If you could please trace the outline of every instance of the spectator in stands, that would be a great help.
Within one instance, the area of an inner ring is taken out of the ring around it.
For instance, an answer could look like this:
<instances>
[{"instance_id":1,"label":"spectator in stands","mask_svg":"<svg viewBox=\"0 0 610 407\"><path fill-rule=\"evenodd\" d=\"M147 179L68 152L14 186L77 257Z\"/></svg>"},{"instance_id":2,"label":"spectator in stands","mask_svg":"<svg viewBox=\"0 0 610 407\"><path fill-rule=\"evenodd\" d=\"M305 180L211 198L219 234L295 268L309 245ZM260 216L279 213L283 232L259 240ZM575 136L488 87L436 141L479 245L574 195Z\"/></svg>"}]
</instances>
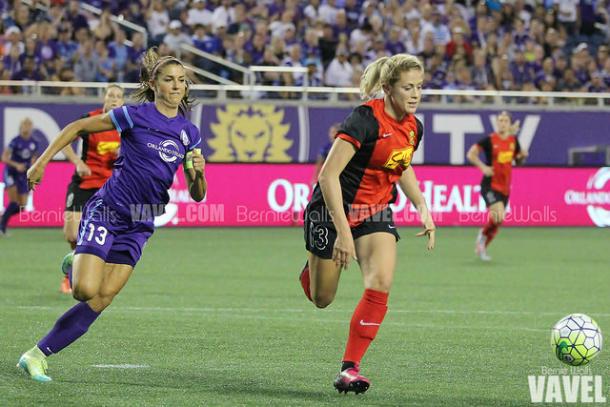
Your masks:
<instances>
[{"instance_id":1,"label":"spectator in stands","mask_svg":"<svg viewBox=\"0 0 610 407\"><path fill-rule=\"evenodd\" d=\"M89 24L86 17L80 12L80 2L76 0L70 0L69 3L68 9L66 14L66 18L69 22L74 32L77 32L79 29L84 28L89 29Z\"/></svg>"},{"instance_id":2,"label":"spectator in stands","mask_svg":"<svg viewBox=\"0 0 610 407\"><path fill-rule=\"evenodd\" d=\"M137 81L137 60L144 49L143 36L138 33L132 33L133 48L126 45L127 36L111 23L111 13L121 14L124 20L147 26L151 45L168 40L161 46L160 53L176 53L178 45L187 40L200 49L242 64L275 64L288 58L293 44L301 46L301 61L312 58L323 62L316 68L318 75L329 76L324 71L335 58L338 48L367 61L384 54L406 52L419 55L426 67L427 87L438 88L455 86L459 76L468 76L457 66L464 60L473 65L468 69L475 88L519 89L561 87L585 89L598 87L599 78L592 79L598 71L605 86L610 83L606 67L608 48L608 1L549 0L545 1L487 2L480 0L473 7L462 1L405 1L319 0L271 0L267 2L220 0L175 0L167 2L156 0L117 2L113 9L105 9L100 17L81 13L79 0L52 3L45 13L40 7L17 3L5 11L3 40L0 44L4 77L22 70L24 57L33 55L42 75L57 78L66 66L84 65L75 55L77 48L80 54L91 36L105 40L115 66L114 75L120 80ZM185 56L203 69L230 77L231 73L206 60ZM167 29L172 19L183 23L177 41ZM267 47L275 53L275 58L264 57ZM352 64L352 78L359 70L359 63ZM569 68L575 78L562 79ZM74 67L78 77L84 72L80 67ZM100 6L106 3L99 0L89 4ZM10 52L15 45L20 52ZM278 77L271 82L281 83Z\"/></svg>"},{"instance_id":3,"label":"spectator in stands","mask_svg":"<svg viewBox=\"0 0 610 407\"><path fill-rule=\"evenodd\" d=\"M59 28L60 26L67 25L65 22L66 9L61 5L56 3L52 3L48 10L49 10L46 17L47 20L51 25L53 27Z\"/></svg>"},{"instance_id":4,"label":"spectator in stands","mask_svg":"<svg viewBox=\"0 0 610 407\"><path fill-rule=\"evenodd\" d=\"M16 26L12 26L7 28L5 32L5 37L6 41L3 46L5 55L10 54L12 48L15 47L19 50L19 55L23 53L25 49L25 44L21 41L22 37L22 31Z\"/></svg>"},{"instance_id":5,"label":"spectator in stands","mask_svg":"<svg viewBox=\"0 0 610 407\"><path fill-rule=\"evenodd\" d=\"M55 59L57 52L57 43L52 38L54 34L51 27L48 22L42 22L38 24L38 30L39 38L36 45L36 52L42 63L46 61Z\"/></svg>"},{"instance_id":6,"label":"spectator in stands","mask_svg":"<svg viewBox=\"0 0 610 407\"><path fill-rule=\"evenodd\" d=\"M609 58L609 47L607 44L603 44L598 47L596 52L595 63L598 70L602 70L606 64L606 62Z\"/></svg>"},{"instance_id":7,"label":"spectator in stands","mask_svg":"<svg viewBox=\"0 0 610 407\"><path fill-rule=\"evenodd\" d=\"M230 8L231 4L231 0L221 0L220 4L214 9L213 13L213 17L212 19L216 27L228 27L229 23Z\"/></svg>"},{"instance_id":8,"label":"spectator in stands","mask_svg":"<svg viewBox=\"0 0 610 407\"><path fill-rule=\"evenodd\" d=\"M30 24L33 20L31 17L31 13L29 7L25 4L21 4L20 2L16 2L15 1L16 5L9 17L4 21L4 26L9 27L14 26L18 28L23 32L28 28Z\"/></svg>"},{"instance_id":9,"label":"spectator in stands","mask_svg":"<svg viewBox=\"0 0 610 407\"><path fill-rule=\"evenodd\" d=\"M113 28L114 24L112 23L110 9L107 7L103 9L103 10L98 21L97 25L93 31L94 37L98 40L102 40L106 42L113 36Z\"/></svg>"},{"instance_id":10,"label":"spectator in stands","mask_svg":"<svg viewBox=\"0 0 610 407\"><path fill-rule=\"evenodd\" d=\"M116 81L120 82L124 82L124 75L127 64L129 57L129 47L125 43L127 38L125 33L121 28L117 28L114 33L115 40L108 44L109 57L113 59L115 67L115 73Z\"/></svg>"},{"instance_id":11,"label":"spectator in stands","mask_svg":"<svg viewBox=\"0 0 610 407\"><path fill-rule=\"evenodd\" d=\"M600 93L608 91L608 87L604 81L604 75L601 71L597 71L591 74L591 80L587 87L587 91L590 92ZM593 101L596 103L598 101Z\"/></svg>"},{"instance_id":12,"label":"spectator in stands","mask_svg":"<svg viewBox=\"0 0 610 407\"><path fill-rule=\"evenodd\" d=\"M475 88L479 90L488 90L493 89L494 78L492 70L489 64L488 64L486 55L484 50L478 48L474 53L474 65L472 68L472 82Z\"/></svg>"},{"instance_id":13,"label":"spectator in stands","mask_svg":"<svg viewBox=\"0 0 610 407\"><path fill-rule=\"evenodd\" d=\"M559 80L557 88L558 91L577 91L575 92L583 91L583 84L579 82L574 73L573 69L565 69L563 77Z\"/></svg>"},{"instance_id":14,"label":"spectator in stands","mask_svg":"<svg viewBox=\"0 0 610 407\"><path fill-rule=\"evenodd\" d=\"M465 34L463 28L458 26L454 30L452 39L446 45L446 58L450 60L454 58L455 55L459 55L465 57L469 64L472 63L473 55L473 51L472 47L469 43L465 41Z\"/></svg>"},{"instance_id":15,"label":"spectator in stands","mask_svg":"<svg viewBox=\"0 0 610 407\"><path fill-rule=\"evenodd\" d=\"M3 57L3 66L4 72L8 74L10 79L13 75L22 70L21 54L18 47L12 47L9 53Z\"/></svg>"},{"instance_id":16,"label":"spectator in stands","mask_svg":"<svg viewBox=\"0 0 610 407\"><path fill-rule=\"evenodd\" d=\"M193 7L188 10L188 14L187 23L190 27L194 27L199 24L204 26L208 26L212 24L213 20L213 15L211 11L206 8L206 0L193 0Z\"/></svg>"},{"instance_id":17,"label":"spectator in stands","mask_svg":"<svg viewBox=\"0 0 610 407\"><path fill-rule=\"evenodd\" d=\"M320 51L321 60L324 67L328 66L334 58L338 43L338 40L333 36L333 32L332 25L326 23L323 27L323 31L322 35L319 39L318 44Z\"/></svg>"},{"instance_id":18,"label":"spectator in stands","mask_svg":"<svg viewBox=\"0 0 610 407\"><path fill-rule=\"evenodd\" d=\"M115 61L109 54L109 50L104 41L98 40L95 44L95 53L97 57L98 70L97 75L95 79L98 82L112 82L116 81L116 70Z\"/></svg>"},{"instance_id":19,"label":"spectator in stands","mask_svg":"<svg viewBox=\"0 0 610 407\"><path fill-rule=\"evenodd\" d=\"M41 60L37 52L37 43L35 34L30 36L30 37L26 39L25 44L25 49L23 53L22 53L20 57L23 63L26 57L31 57L34 61L36 66L39 67L41 62Z\"/></svg>"},{"instance_id":20,"label":"spectator in stands","mask_svg":"<svg viewBox=\"0 0 610 407\"><path fill-rule=\"evenodd\" d=\"M227 34L236 34L246 30L253 31L253 24L247 17L245 5L242 3L238 3L231 9L232 13L230 15L230 22L227 28Z\"/></svg>"},{"instance_id":21,"label":"spectator in stands","mask_svg":"<svg viewBox=\"0 0 610 407\"><path fill-rule=\"evenodd\" d=\"M43 80L43 76L39 69L36 66L35 59L31 56L27 56L23 61L22 69L16 72L12 75L11 80L20 80L39 81Z\"/></svg>"},{"instance_id":22,"label":"spectator in stands","mask_svg":"<svg viewBox=\"0 0 610 407\"><path fill-rule=\"evenodd\" d=\"M304 14L307 19L309 26L313 26L314 23L320 19L320 11L319 13L320 5L320 0L310 0L304 10Z\"/></svg>"},{"instance_id":23,"label":"spectator in stands","mask_svg":"<svg viewBox=\"0 0 610 407\"><path fill-rule=\"evenodd\" d=\"M148 30L151 36L152 43L157 44L163 41L163 38L167 32L170 21L169 13L166 7L161 0L153 0L146 14L146 18Z\"/></svg>"},{"instance_id":24,"label":"spectator in stands","mask_svg":"<svg viewBox=\"0 0 610 407\"><path fill-rule=\"evenodd\" d=\"M431 16L432 16L432 21L431 21L435 44L445 46L451 41L451 34L449 28L442 21L441 13L437 9L433 9Z\"/></svg>"},{"instance_id":25,"label":"spectator in stands","mask_svg":"<svg viewBox=\"0 0 610 407\"><path fill-rule=\"evenodd\" d=\"M170 48L171 52L176 53L180 52L180 45L185 44L191 45L192 43L191 38L186 34L182 32L182 23L178 20L172 20L169 25L169 32L164 36L163 42Z\"/></svg>"},{"instance_id":26,"label":"spectator in stands","mask_svg":"<svg viewBox=\"0 0 610 407\"><path fill-rule=\"evenodd\" d=\"M391 28L389 37L385 44L385 48L390 55L393 55L401 53L405 53L407 49L404 44L404 42L401 38L402 31L400 27L396 26ZM409 52L415 55L419 54L420 49L418 52Z\"/></svg>"},{"instance_id":27,"label":"spectator in stands","mask_svg":"<svg viewBox=\"0 0 610 407\"><path fill-rule=\"evenodd\" d=\"M245 50L250 54L251 60L253 65L258 65L262 62L265 49L266 45L265 42L265 38L259 34L255 34L250 42L246 43Z\"/></svg>"},{"instance_id":28,"label":"spectator in stands","mask_svg":"<svg viewBox=\"0 0 610 407\"><path fill-rule=\"evenodd\" d=\"M99 58L94 49L93 39L87 38L79 48L75 55L74 70L75 77L78 81L89 82L94 82L98 79L99 67Z\"/></svg>"},{"instance_id":29,"label":"spectator in stands","mask_svg":"<svg viewBox=\"0 0 610 407\"><path fill-rule=\"evenodd\" d=\"M352 83L352 79L353 69L348 60L348 53L346 49L340 48L337 51L336 57L331 62L326 70L325 83L327 86L340 87L349 87Z\"/></svg>"}]
</instances>

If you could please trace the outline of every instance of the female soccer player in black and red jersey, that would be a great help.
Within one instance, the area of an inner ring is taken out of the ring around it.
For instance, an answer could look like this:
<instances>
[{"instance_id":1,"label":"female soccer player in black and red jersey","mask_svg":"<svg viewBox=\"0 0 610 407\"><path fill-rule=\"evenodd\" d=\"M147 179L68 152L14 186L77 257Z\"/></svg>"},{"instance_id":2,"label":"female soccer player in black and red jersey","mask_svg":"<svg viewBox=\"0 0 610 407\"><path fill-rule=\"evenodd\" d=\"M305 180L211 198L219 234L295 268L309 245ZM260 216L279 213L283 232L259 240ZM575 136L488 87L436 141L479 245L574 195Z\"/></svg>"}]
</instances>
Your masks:
<instances>
[{"instance_id":1,"label":"female soccer player in black and red jersey","mask_svg":"<svg viewBox=\"0 0 610 407\"><path fill-rule=\"evenodd\" d=\"M481 194L488 208L489 214L487 223L479 232L476 240L475 253L484 261L490 261L491 257L487 253L487 248L496 235L504 219L510 192L512 165L514 160L517 164L522 164L528 155L527 151L522 150L515 134L519 131L520 121L513 122L509 112L503 110L497 118L497 131L482 139L471 147L467 154L468 160L479 168L484 175L481 184ZM479 157L481 151L485 154L486 162L482 161Z\"/></svg>"},{"instance_id":2,"label":"female soccer player in black and red jersey","mask_svg":"<svg viewBox=\"0 0 610 407\"><path fill-rule=\"evenodd\" d=\"M423 125L414 115L421 98L424 73L423 65L416 57L404 54L377 59L367 67L361 78L361 95L368 101L354 109L341 125L328 156L320 172L319 179L305 213L305 237L308 261L300 277L306 296L319 308L327 307L334 299L342 269L347 267L352 259L356 259L361 269L365 291L352 316L341 370L333 384L339 392L365 392L370 384L369 380L360 374L360 362L377 333L387 311L388 296L393 280L396 257L396 243L399 238L389 206L397 196L396 181L419 212L425 228L418 236L428 236L428 250L433 249L435 244L435 226L418 185L411 159L423 136ZM374 98L381 90L384 94L383 98Z\"/></svg>"}]
</instances>

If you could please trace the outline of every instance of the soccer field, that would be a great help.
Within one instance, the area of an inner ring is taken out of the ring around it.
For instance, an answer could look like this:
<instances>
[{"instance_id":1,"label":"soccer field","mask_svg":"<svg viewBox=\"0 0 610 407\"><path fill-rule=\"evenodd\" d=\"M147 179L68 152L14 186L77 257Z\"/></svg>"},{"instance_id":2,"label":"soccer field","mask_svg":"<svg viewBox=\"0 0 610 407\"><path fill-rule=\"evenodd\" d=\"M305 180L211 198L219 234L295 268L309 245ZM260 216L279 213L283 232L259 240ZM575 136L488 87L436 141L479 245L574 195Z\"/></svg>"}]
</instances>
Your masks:
<instances>
[{"instance_id":1,"label":"soccer field","mask_svg":"<svg viewBox=\"0 0 610 407\"><path fill-rule=\"evenodd\" d=\"M336 300L329 308L320 311L305 299L297 278L305 259L302 229L160 229L153 235L130 282L84 337L48 361L53 382L38 384L14 367L21 353L31 347L76 300L58 293L61 274L58 266L67 249L59 229L11 229L12 236L0 240L1 309L0 405L103 405L108 406L181 405L355 405L504 406L529 404L528 375L540 375L543 368L563 368L550 349L550 327L567 313L584 312L595 318L606 335L610 334L610 237L608 229L564 229L502 228L490 250L494 262L481 264L473 255L475 228L439 228L436 251L425 252L425 241L414 238L415 229L402 228L397 271L386 319L363 362L363 373L373 382L368 392L361 396L338 394L332 386L344 348L351 314L363 290L357 265L344 272ZM605 350L590 364L591 374L603 376L607 396L610 382L610 352Z\"/></svg>"}]
</instances>

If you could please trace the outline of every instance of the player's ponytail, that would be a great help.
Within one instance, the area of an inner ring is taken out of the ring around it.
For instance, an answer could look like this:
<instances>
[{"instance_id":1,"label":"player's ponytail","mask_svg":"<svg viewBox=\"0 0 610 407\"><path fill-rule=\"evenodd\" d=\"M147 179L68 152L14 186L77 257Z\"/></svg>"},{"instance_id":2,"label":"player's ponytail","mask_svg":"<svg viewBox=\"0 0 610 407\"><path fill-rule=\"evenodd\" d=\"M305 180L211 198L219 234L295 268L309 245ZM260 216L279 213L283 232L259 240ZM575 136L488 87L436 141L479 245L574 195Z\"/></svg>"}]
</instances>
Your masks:
<instances>
[{"instance_id":1,"label":"player's ponytail","mask_svg":"<svg viewBox=\"0 0 610 407\"><path fill-rule=\"evenodd\" d=\"M360 90L361 98L367 100L375 97L382 89L384 85L393 86L400 78L400 73L415 69L424 71L423 63L416 57L409 54L397 54L391 57L381 57L368 65L362 75L360 85Z\"/></svg>"},{"instance_id":2,"label":"player's ponytail","mask_svg":"<svg viewBox=\"0 0 610 407\"><path fill-rule=\"evenodd\" d=\"M168 56L160 57L157 51L157 47L150 47L142 57L140 73L140 87L133 93L132 98L141 103L155 101L155 95L154 90L151 86L150 82L156 80L163 67L174 64L185 67L179 59L172 56ZM189 98L189 82L187 78L186 92L184 97L180 103L179 111L183 116L189 111L194 101Z\"/></svg>"}]
</instances>

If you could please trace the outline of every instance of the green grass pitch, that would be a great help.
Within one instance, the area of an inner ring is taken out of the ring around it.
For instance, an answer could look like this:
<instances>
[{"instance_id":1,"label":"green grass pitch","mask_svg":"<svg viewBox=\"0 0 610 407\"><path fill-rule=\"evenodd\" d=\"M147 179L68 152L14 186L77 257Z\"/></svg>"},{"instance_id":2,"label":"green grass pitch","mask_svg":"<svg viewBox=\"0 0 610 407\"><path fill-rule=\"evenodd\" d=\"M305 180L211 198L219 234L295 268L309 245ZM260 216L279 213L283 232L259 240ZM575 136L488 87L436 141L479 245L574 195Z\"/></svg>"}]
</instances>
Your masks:
<instances>
[{"instance_id":1,"label":"green grass pitch","mask_svg":"<svg viewBox=\"0 0 610 407\"><path fill-rule=\"evenodd\" d=\"M305 298L296 279L305 258L301 229L159 229L145 248L144 256L127 286L84 337L49 360L51 384L35 383L14 367L20 354L34 344L75 300L58 293L60 278L59 264L67 249L59 229L11 230L12 236L0 240L0 405L174 406L193 405L312 405L339 405L514 406L530 404L527 376L541 374L541 368L563 368L550 351L550 327L567 313L584 312L595 318L606 335L610 335L610 237L608 229L563 229L503 228L489 251L495 260L487 265L476 260L473 253L475 228L439 228L436 251L427 254L424 240L415 239L416 229L401 229L398 265L387 318L363 362L363 372L373 383L366 395L340 395L331 387L343 351L351 313L363 290L357 266L344 272L336 300L327 310L317 310ZM590 364L591 374L603 376L606 396L610 383L610 352L606 349ZM139 368L122 369L95 366L136 364Z\"/></svg>"}]
</instances>

